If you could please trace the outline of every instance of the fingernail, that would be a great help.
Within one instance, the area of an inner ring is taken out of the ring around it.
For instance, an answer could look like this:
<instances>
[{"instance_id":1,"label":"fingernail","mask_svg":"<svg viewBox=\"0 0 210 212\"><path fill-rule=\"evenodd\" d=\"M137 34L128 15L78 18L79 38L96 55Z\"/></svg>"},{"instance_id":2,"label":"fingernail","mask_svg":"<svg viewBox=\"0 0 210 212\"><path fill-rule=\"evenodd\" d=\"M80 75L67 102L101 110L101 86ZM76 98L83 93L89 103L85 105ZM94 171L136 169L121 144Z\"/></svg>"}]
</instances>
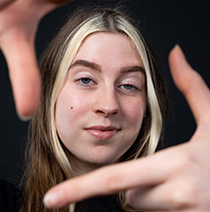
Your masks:
<instances>
[{"instance_id":1,"label":"fingernail","mask_svg":"<svg viewBox=\"0 0 210 212\"><path fill-rule=\"evenodd\" d=\"M49 193L44 196L44 201L43 199L44 205L48 208L49 208L53 207L58 206L59 201L60 203L61 197L61 192L57 191L58 192Z\"/></svg>"},{"instance_id":2,"label":"fingernail","mask_svg":"<svg viewBox=\"0 0 210 212\"><path fill-rule=\"evenodd\" d=\"M177 48L182 56L185 57L184 53L183 53L182 49L178 43L177 45L176 43L175 48Z\"/></svg>"},{"instance_id":3,"label":"fingernail","mask_svg":"<svg viewBox=\"0 0 210 212\"><path fill-rule=\"evenodd\" d=\"M181 53L182 51L182 50L179 44L177 44L173 47L177 48Z\"/></svg>"},{"instance_id":4,"label":"fingernail","mask_svg":"<svg viewBox=\"0 0 210 212\"><path fill-rule=\"evenodd\" d=\"M175 47L181 48L179 44L175 44Z\"/></svg>"},{"instance_id":5,"label":"fingernail","mask_svg":"<svg viewBox=\"0 0 210 212\"><path fill-rule=\"evenodd\" d=\"M32 119L32 116L28 116L28 118L26 115L26 117L18 115L18 116L21 121L26 121L24 122L29 121Z\"/></svg>"},{"instance_id":6,"label":"fingernail","mask_svg":"<svg viewBox=\"0 0 210 212\"><path fill-rule=\"evenodd\" d=\"M176 46L179 52L179 56L182 57L185 62L185 64L191 65L188 63L188 61L181 47L179 47L181 46L177 44L174 46Z\"/></svg>"}]
</instances>

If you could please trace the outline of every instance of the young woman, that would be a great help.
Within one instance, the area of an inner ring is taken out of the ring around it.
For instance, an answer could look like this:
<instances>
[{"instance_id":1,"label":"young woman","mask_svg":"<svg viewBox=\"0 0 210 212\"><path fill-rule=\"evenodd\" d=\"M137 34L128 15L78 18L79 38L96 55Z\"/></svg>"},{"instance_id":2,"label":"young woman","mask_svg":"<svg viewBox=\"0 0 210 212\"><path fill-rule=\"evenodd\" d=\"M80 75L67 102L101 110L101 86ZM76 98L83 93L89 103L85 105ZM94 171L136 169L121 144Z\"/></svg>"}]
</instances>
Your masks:
<instances>
[{"instance_id":1,"label":"young woman","mask_svg":"<svg viewBox=\"0 0 210 212\"><path fill-rule=\"evenodd\" d=\"M114 11L107 10L96 16L96 10L76 17L71 32L67 30L65 36L61 33L45 55L42 64L43 91L42 102L38 112L34 117L30 142L29 163L25 178L25 183L22 190L18 190L4 181L0 181L0 211L47 211L42 204L43 195L49 187L68 178L67 182L61 184L50 190L44 200L46 207L57 208L94 196L112 194L117 192L126 191L126 201L135 208L155 211L209 211L209 162L210 91L200 76L191 68L179 47L175 47L169 55L169 64L176 84L186 98L191 108L197 124L197 129L189 142L160 152L147 158L130 161L105 167L82 176L82 174L108 164L116 163L149 154L154 151L161 134L164 117L164 99L161 95L164 90L156 65L150 51L141 34L124 19L124 15ZM17 111L21 117L27 117L33 113L39 102L40 84L33 43L38 22L42 16L59 5L71 1L53 0L18 0L14 1L6 0L0 4L0 40L1 48L7 60ZM116 195L100 198L90 199L59 211L126 211L122 192L120 197ZM102 18L94 22L94 16ZM81 117L82 126L76 119ZM35 119L40 119L40 124Z\"/></svg>"},{"instance_id":2,"label":"young woman","mask_svg":"<svg viewBox=\"0 0 210 212\"><path fill-rule=\"evenodd\" d=\"M91 7L77 11L63 27L44 53L42 58L40 67L43 85L40 106L32 119L27 164L23 186L22 201L20 205L20 211L48 211L43 204L43 198L46 192L55 185L67 179L89 172L105 165L111 164L134 159L154 153L162 134L167 104L165 87L153 53L140 30L136 26L131 19L117 9ZM116 196L94 199L64 208L56 211L126 211L123 192Z\"/></svg>"}]
</instances>

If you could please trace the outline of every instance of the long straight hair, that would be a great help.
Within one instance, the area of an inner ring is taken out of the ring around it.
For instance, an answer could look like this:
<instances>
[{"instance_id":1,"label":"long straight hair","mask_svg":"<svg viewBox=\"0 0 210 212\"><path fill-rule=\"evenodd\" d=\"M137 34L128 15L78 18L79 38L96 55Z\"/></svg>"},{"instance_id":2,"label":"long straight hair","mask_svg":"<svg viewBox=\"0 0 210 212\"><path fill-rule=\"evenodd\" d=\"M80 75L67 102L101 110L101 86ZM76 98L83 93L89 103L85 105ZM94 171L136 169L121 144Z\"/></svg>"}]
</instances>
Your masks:
<instances>
[{"instance_id":1,"label":"long straight hair","mask_svg":"<svg viewBox=\"0 0 210 212\"><path fill-rule=\"evenodd\" d=\"M60 140L56 131L55 118L55 114L56 100L64 81L69 68L82 43L87 36L97 32L121 33L129 37L143 63L146 77L147 103L147 109L143 123L137 139L127 152L122 156L122 161L134 159L148 155L153 154L163 133L164 120L166 115L166 107L167 103L165 85L154 55L149 45L144 36L137 26L131 19L117 9L94 7L77 10L62 28L50 44L43 54L40 65L42 81L42 93L40 105L36 113L33 117L29 131L29 138L28 140L29 146L27 150L27 167L24 178L24 182L23 203L20 212L60 211L58 212L74 211L68 207L57 210L51 210L44 208L43 201L44 194L53 186L74 176L71 166L71 161L68 160L68 151Z\"/></svg>"}]
</instances>

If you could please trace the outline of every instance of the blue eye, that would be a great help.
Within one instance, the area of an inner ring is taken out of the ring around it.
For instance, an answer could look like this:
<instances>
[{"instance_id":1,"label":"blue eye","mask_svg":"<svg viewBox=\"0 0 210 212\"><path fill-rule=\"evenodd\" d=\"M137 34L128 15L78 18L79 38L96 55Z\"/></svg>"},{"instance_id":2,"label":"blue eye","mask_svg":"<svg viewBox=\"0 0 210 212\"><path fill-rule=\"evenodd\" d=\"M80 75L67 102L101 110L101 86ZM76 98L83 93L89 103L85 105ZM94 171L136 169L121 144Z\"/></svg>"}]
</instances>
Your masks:
<instances>
[{"instance_id":1,"label":"blue eye","mask_svg":"<svg viewBox=\"0 0 210 212\"><path fill-rule=\"evenodd\" d=\"M136 94L141 90L139 88L131 84L124 84L120 85L121 92L122 90L124 93L131 94Z\"/></svg>"},{"instance_id":2,"label":"blue eye","mask_svg":"<svg viewBox=\"0 0 210 212\"><path fill-rule=\"evenodd\" d=\"M89 85L92 80L89 78L81 78L80 80L82 83L87 85L88 83Z\"/></svg>"},{"instance_id":3,"label":"blue eye","mask_svg":"<svg viewBox=\"0 0 210 212\"><path fill-rule=\"evenodd\" d=\"M125 88L123 89L130 90L134 88L134 86L133 85L127 84L123 84L125 85L121 85Z\"/></svg>"},{"instance_id":4,"label":"blue eye","mask_svg":"<svg viewBox=\"0 0 210 212\"><path fill-rule=\"evenodd\" d=\"M86 88L90 88L95 86L96 84L96 82L90 78L88 77L83 77L76 79L76 83L77 82L79 86Z\"/></svg>"}]
</instances>

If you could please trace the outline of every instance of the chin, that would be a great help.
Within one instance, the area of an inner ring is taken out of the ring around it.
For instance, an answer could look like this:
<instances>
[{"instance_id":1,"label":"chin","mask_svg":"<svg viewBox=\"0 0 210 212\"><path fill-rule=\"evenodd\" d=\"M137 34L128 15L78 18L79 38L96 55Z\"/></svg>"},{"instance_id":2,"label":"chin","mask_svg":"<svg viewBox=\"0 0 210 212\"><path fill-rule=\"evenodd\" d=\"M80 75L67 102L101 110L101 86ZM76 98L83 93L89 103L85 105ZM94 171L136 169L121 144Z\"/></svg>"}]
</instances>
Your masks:
<instances>
[{"instance_id":1,"label":"chin","mask_svg":"<svg viewBox=\"0 0 210 212\"><path fill-rule=\"evenodd\" d=\"M109 165L115 163L119 161L119 159L114 157L110 155L105 156L99 155L101 156L97 156L89 158L89 160L85 160L88 162L93 164L97 164L101 166Z\"/></svg>"}]
</instances>

